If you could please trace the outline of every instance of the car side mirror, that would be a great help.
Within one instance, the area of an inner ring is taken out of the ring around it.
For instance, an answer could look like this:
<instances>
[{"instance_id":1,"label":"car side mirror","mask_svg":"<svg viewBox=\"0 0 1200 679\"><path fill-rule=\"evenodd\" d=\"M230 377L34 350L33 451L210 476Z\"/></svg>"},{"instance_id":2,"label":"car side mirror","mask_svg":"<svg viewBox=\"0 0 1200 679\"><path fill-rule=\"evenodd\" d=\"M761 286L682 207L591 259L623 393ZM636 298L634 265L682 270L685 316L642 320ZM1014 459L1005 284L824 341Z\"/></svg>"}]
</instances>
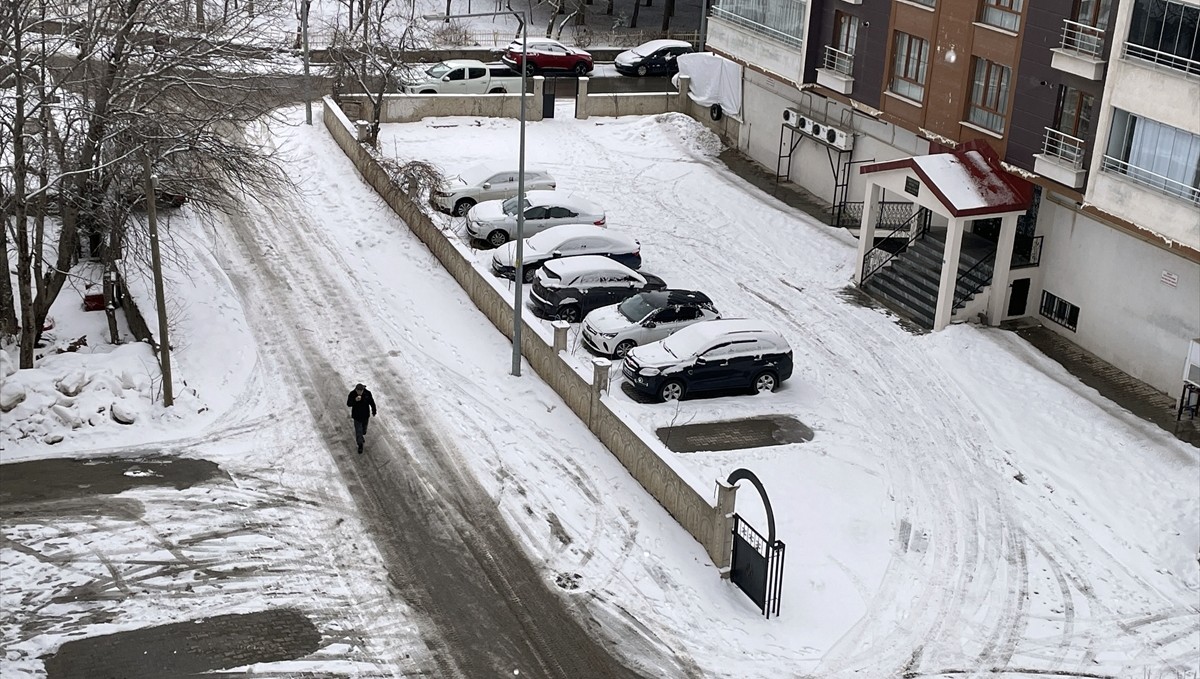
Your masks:
<instances>
[{"instance_id":1,"label":"car side mirror","mask_svg":"<svg viewBox=\"0 0 1200 679\"><path fill-rule=\"evenodd\" d=\"M482 184L482 188L486 190L491 188L491 183L489 182L484 182L486 183Z\"/></svg>"},{"instance_id":2,"label":"car side mirror","mask_svg":"<svg viewBox=\"0 0 1200 679\"><path fill-rule=\"evenodd\" d=\"M554 257L561 257L563 253L559 250L555 250L550 254Z\"/></svg>"},{"instance_id":3,"label":"car side mirror","mask_svg":"<svg viewBox=\"0 0 1200 679\"><path fill-rule=\"evenodd\" d=\"M654 328L657 326L656 322L652 321L647 321L642 324L646 328Z\"/></svg>"},{"instance_id":4,"label":"car side mirror","mask_svg":"<svg viewBox=\"0 0 1200 679\"><path fill-rule=\"evenodd\" d=\"M697 357L695 361L695 365L704 365L708 363L708 359L707 359L703 357Z\"/></svg>"}]
</instances>

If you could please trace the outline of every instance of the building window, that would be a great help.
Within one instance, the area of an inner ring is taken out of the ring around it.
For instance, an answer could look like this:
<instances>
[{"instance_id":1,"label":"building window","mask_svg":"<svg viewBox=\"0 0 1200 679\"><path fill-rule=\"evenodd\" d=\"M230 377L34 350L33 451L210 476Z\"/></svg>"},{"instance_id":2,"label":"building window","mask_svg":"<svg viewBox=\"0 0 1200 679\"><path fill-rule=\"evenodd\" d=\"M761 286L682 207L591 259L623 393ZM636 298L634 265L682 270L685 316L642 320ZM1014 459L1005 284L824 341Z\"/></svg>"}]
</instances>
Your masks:
<instances>
[{"instance_id":1,"label":"building window","mask_svg":"<svg viewBox=\"0 0 1200 679\"><path fill-rule=\"evenodd\" d=\"M853 55L856 51L857 37L860 21L858 17L838 11L835 14L835 39L834 46L839 50L847 54Z\"/></svg>"},{"instance_id":2,"label":"building window","mask_svg":"<svg viewBox=\"0 0 1200 679\"><path fill-rule=\"evenodd\" d=\"M1085 141L1089 135L1094 99L1093 95L1066 85L1059 85L1059 92L1055 130Z\"/></svg>"},{"instance_id":3,"label":"building window","mask_svg":"<svg viewBox=\"0 0 1200 679\"><path fill-rule=\"evenodd\" d=\"M1136 0L1133 9L1128 39L1125 48L1126 55L1142 59L1193 75L1200 75L1200 7L1164 0Z\"/></svg>"},{"instance_id":4,"label":"building window","mask_svg":"<svg viewBox=\"0 0 1200 679\"><path fill-rule=\"evenodd\" d=\"M895 35L892 78L889 89L894 93L911 100L919 102L924 101L924 89L928 64L928 41L899 31Z\"/></svg>"},{"instance_id":5,"label":"building window","mask_svg":"<svg viewBox=\"0 0 1200 679\"><path fill-rule=\"evenodd\" d=\"M1077 330L1077 324L1080 308L1046 291L1043 290L1039 312L1042 316L1072 331Z\"/></svg>"},{"instance_id":6,"label":"building window","mask_svg":"<svg viewBox=\"0 0 1200 679\"><path fill-rule=\"evenodd\" d=\"M1020 24L1020 17L1022 9L1023 0L983 0L983 6L981 16L981 21L986 24L1014 32L1018 31Z\"/></svg>"},{"instance_id":7,"label":"building window","mask_svg":"<svg viewBox=\"0 0 1200 679\"><path fill-rule=\"evenodd\" d=\"M802 48L805 35L805 25L806 3L799 0L773 0L767 3L760 0L718 0L711 8L711 15L740 25L784 43Z\"/></svg>"},{"instance_id":8,"label":"building window","mask_svg":"<svg viewBox=\"0 0 1200 679\"><path fill-rule=\"evenodd\" d=\"M1076 22L1096 28L1102 31L1107 29L1111 10L1111 0L1077 0L1073 15Z\"/></svg>"},{"instance_id":9,"label":"building window","mask_svg":"<svg viewBox=\"0 0 1200 679\"><path fill-rule=\"evenodd\" d=\"M1113 121L1102 169L1124 175L1138 183L1166 194L1184 199L1194 203L1200 203L1200 136L1153 120L1118 109L1114 109Z\"/></svg>"},{"instance_id":10,"label":"building window","mask_svg":"<svg viewBox=\"0 0 1200 679\"><path fill-rule=\"evenodd\" d=\"M907 0L910 2L921 5L931 7L936 7L936 0Z\"/></svg>"},{"instance_id":11,"label":"building window","mask_svg":"<svg viewBox=\"0 0 1200 679\"><path fill-rule=\"evenodd\" d=\"M1005 119L1008 103L1010 71L1008 67L977 57L974 61L973 78L970 102L967 117L967 121L1002 135L1005 129Z\"/></svg>"}]
</instances>

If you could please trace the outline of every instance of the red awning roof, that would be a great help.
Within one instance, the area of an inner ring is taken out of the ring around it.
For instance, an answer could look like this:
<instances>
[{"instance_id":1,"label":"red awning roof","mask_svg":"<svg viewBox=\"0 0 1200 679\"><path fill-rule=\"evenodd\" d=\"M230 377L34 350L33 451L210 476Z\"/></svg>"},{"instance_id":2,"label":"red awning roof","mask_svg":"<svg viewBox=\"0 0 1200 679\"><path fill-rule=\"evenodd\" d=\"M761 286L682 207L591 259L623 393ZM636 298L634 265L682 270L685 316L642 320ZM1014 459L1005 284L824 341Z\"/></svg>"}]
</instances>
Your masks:
<instances>
[{"instance_id":1,"label":"red awning roof","mask_svg":"<svg viewBox=\"0 0 1200 679\"><path fill-rule=\"evenodd\" d=\"M1032 200L1032 184L1026 180L1009 173L1001 167L997 156L986 144L966 145L954 151L866 165L859 171L864 174L900 170L912 170L954 217L973 217L1027 210Z\"/></svg>"}]
</instances>

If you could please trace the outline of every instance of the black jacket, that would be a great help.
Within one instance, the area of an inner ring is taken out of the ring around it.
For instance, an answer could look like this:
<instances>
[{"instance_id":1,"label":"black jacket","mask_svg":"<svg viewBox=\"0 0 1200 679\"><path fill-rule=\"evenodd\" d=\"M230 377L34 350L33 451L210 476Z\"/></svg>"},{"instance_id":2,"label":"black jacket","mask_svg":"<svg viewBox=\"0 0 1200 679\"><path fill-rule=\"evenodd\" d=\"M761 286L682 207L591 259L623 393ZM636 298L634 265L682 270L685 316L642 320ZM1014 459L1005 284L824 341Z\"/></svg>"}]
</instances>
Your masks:
<instances>
[{"instance_id":1,"label":"black jacket","mask_svg":"<svg viewBox=\"0 0 1200 679\"><path fill-rule=\"evenodd\" d=\"M351 415L354 420L363 421L368 420L370 416L376 414L377 410L373 397L369 389L364 389L360 399L356 401L357 393L355 390L351 390L348 396L346 405L351 408Z\"/></svg>"}]
</instances>

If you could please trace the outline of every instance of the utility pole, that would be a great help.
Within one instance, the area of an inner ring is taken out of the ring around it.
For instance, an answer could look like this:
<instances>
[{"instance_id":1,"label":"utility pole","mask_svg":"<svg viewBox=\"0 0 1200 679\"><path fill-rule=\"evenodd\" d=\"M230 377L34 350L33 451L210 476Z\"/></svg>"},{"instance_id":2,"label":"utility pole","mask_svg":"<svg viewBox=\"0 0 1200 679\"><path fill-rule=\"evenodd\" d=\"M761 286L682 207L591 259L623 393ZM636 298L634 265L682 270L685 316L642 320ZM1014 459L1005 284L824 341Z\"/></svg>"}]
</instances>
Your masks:
<instances>
[{"instance_id":1,"label":"utility pole","mask_svg":"<svg viewBox=\"0 0 1200 679\"><path fill-rule=\"evenodd\" d=\"M312 116L311 85L309 78L310 74L310 58L308 34L309 12L309 8L311 0L301 0L302 25L303 73L303 91L305 102L306 124L312 126Z\"/></svg>"},{"instance_id":2,"label":"utility pole","mask_svg":"<svg viewBox=\"0 0 1200 679\"><path fill-rule=\"evenodd\" d=\"M144 191L152 258L152 265L159 330L159 355L161 367L164 401L164 407L173 406L173 390L170 359L170 344L168 334L168 324L157 226L156 205L156 188L157 178L153 175L150 156L147 152L144 158Z\"/></svg>"}]
</instances>

